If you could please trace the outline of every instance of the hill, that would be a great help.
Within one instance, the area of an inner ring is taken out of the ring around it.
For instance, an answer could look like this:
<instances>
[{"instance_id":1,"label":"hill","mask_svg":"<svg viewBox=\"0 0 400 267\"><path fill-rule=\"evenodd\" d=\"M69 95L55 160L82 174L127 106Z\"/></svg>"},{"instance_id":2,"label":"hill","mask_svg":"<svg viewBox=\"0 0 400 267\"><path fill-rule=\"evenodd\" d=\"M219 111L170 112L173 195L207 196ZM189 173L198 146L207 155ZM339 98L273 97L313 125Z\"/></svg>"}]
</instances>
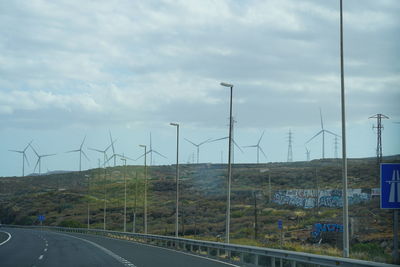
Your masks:
<instances>
[{"instance_id":1,"label":"hill","mask_svg":"<svg viewBox=\"0 0 400 267\"><path fill-rule=\"evenodd\" d=\"M280 234L277 228L277 221L282 219L284 227L283 248L335 255L340 254L341 238L340 230L342 211L340 206L323 206L320 202L310 208L305 208L290 202L281 202L276 199L279 194L287 193L290 201L292 194L298 192L316 192L320 195L324 192L341 192L341 162L335 158L305 162L254 164L233 164L232 176L231 242L273 247L281 247ZM38 224L37 217L40 213L46 216L45 224L78 227L86 227L88 202L90 209L90 227L102 229L105 198L107 211L107 229L122 231L123 227L124 195L124 176L127 182L128 231L133 231L134 213L136 220L136 232L143 232L143 224L144 166L117 166L104 169L94 169L80 172L57 173L39 176L17 177L0 177L0 219L3 224ZM226 188L227 166L223 164L182 164L180 168L180 236L222 241L225 232ZM359 190L360 194L371 196L350 206L349 213L351 223L352 245L353 257L389 261L392 218L390 211L379 209L379 199L371 195L372 189L378 187L376 158L348 159L348 180L349 188ZM173 235L175 219L175 165L148 167L148 233L166 235ZM337 225L336 231L319 234L317 241L312 234L317 223ZM384 157L384 162L400 162L400 156ZM365 253L369 248L376 252L375 254Z\"/></svg>"}]
</instances>

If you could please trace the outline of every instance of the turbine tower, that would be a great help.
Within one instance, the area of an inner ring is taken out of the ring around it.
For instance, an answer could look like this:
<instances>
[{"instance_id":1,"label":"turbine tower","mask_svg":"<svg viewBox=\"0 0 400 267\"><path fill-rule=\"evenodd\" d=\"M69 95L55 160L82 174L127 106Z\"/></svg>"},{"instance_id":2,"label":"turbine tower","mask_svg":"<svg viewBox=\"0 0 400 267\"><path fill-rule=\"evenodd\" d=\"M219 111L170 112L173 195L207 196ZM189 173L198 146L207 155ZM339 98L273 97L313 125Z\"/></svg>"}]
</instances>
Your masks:
<instances>
[{"instance_id":1,"label":"turbine tower","mask_svg":"<svg viewBox=\"0 0 400 267\"><path fill-rule=\"evenodd\" d=\"M288 149L287 158L287 162L293 162L292 146L292 133L290 129L289 128L288 139Z\"/></svg>"},{"instance_id":2,"label":"turbine tower","mask_svg":"<svg viewBox=\"0 0 400 267\"><path fill-rule=\"evenodd\" d=\"M29 166L29 162L26 156L26 153L25 153L28 147L29 147L33 140L31 141L30 141L26 147L22 150L21 151L17 150L8 150L12 152L21 153L22 155L22 177L24 177L25 163L25 159L27 162Z\"/></svg>"},{"instance_id":3,"label":"turbine tower","mask_svg":"<svg viewBox=\"0 0 400 267\"><path fill-rule=\"evenodd\" d=\"M310 161L310 154L311 150L310 150L306 147L305 146L306 152L307 161Z\"/></svg>"},{"instance_id":4,"label":"turbine tower","mask_svg":"<svg viewBox=\"0 0 400 267\"><path fill-rule=\"evenodd\" d=\"M324 129L322 114L321 107L320 110L320 114L321 130L306 142L307 145L310 141L311 141L316 137L321 134L322 134L322 159L325 159L325 133L328 133L334 136L340 137L340 136L328 130Z\"/></svg>"},{"instance_id":5,"label":"turbine tower","mask_svg":"<svg viewBox=\"0 0 400 267\"><path fill-rule=\"evenodd\" d=\"M199 154L200 146L204 144L209 142L212 139L210 138L204 141L197 144L185 138L184 138L185 140L193 145L197 148L197 164L199 164Z\"/></svg>"},{"instance_id":6,"label":"turbine tower","mask_svg":"<svg viewBox=\"0 0 400 267\"><path fill-rule=\"evenodd\" d=\"M260 143L262 139L265 132L264 130L257 143L257 144L254 145L244 146L244 148L254 147L257 148L257 164L259 164L259 152L261 151L265 158L267 158L267 157L260 145Z\"/></svg>"},{"instance_id":7,"label":"turbine tower","mask_svg":"<svg viewBox=\"0 0 400 267\"><path fill-rule=\"evenodd\" d=\"M30 145L31 149L33 150L36 155L38 159L37 161L33 172L35 173L36 168L39 167L39 175L41 175L41 162L42 158L57 155L55 154L45 154L41 155L36 151L32 145Z\"/></svg>"},{"instance_id":8,"label":"turbine tower","mask_svg":"<svg viewBox=\"0 0 400 267\"><path fill-rule=\"evenodd\" d=\"M82 149L84 143L86 138L86 136L85 136L79 148L79 149L68 151L65 153L79 152L79 171L81 171L81 165L82 153L88 161L90 161L86 154L85 153Z\"/></svg>"}]
</instances>

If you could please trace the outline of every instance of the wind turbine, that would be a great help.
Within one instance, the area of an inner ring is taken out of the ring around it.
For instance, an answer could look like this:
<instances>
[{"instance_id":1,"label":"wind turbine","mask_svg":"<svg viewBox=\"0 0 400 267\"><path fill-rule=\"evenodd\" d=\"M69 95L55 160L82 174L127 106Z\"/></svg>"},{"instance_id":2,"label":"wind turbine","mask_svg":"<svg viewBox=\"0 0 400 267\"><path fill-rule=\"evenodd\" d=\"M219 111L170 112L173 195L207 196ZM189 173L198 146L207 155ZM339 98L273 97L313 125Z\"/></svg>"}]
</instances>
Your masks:
<instances>
[{"instance_id":1,"label":"wind turbine","mask_svg":"<svg viewBox=\"0 0 400 267\"><path fill-rule=\"evenodd\" d=\"M30 146L36 155L38 159L37 161L33 172L35 173L36 168L39 166L39 175L41 175L41 160L42 158L56 155L57 154L45 154L41 155L37 153L37 152L31 144Z\"/></svg>"},{"instance_id":2,"label":"wind turbine","mask_svg":"<svg viewBox=\"0 0 400 267\"><path fill-rule=\"evenodd\" d=\"M326 158L325 157L325 133L328 133L334 136L340 137L340 136L328 130L324 129L322 114L321 107L320 110L320 114L321 130L306 142L306 144L308 143L316 137L321 134L322 134L322 159Z\"/></svg>"},{"instance_id":3,"label":"wind turbine","mask_svg":"<svg viewBox=\"0 0 400 267\"><path fill-rule=\"evenodd\" d=\"M260 145L260 143L262 139L265 132L264 130L257 143L257 144L254 145L244 146L246 148L253 147L257 148L257 164L259 164L259 152L261 151L265 158L267 158L267 157Z\"/></svg>"},{"instance_id":4,"label":"wind turbine","mask_svg":"<svg viewBox=\"0 0 400 267\"><path fill-rule=\"evenodd\" d=\"M153 153L154 153L166 159L168 158L152 148L152 141L151 132L150 135L150 150L148 151L147 152L136 159L134 160L137 160L145 156L145 154L150 154L150 165L153 165L153 155L152 157Z\"/></svg>"},{"instance_id":5,"label":"wind turbine","mask_svg":"<svg viewBox=\"0 0 400 267\"><path fill-rule=\"evenodd\" d=\"M230 137L228 136L220 138L219 138L209 141L209 143L218 141L227 139ZM240 146L236 143L234 139L232 137L232 142L234 145L235 146L243 153L243 151ZM232 153L232 163L234 160L234 153ZM221 164L222 162L222 154L221 155ZM220 152L222 153L222 151Z\"/></svg>"},{"instance_id":6,"label":"wind turbine","mask_svg":"<svg viewBox=\"0 0 400 267\"><path fill-rule=\"evenodd\" d=\"M79 171L81 171L81 163L82 153L85 156L88 161L90 161L86 154L85 153L82 149L84 143L86 138L86 136L85 136L79 148L79 149L68 151L65 153L78 152L79 152Z\"/></svg>"},{"instance_id":7,"label":"wind turbine","mask_svg":"<svg viewBox=\"0 0 400 267\"><path fill-rule=\"evenodd\" d=\"M112 147L113 143L115 143L116 140L115 140L107 147L105 147L107 148L103 150L92 148L88 148L89 150L96 151L103 154L104 159L103 162L103 167L105 167L106 162L108 162L107 154L106 153L109 148Z\"/></svg>"},{"instance_id":8,"label":"wind turbine","mask_svg":"<svg viewBox=\"0 0 400 267\"><path fill-rule=\"evenodd\" d=\"M30 141L26 147L21 151L15 150L8 150L12 152L21 153L22 155L22 177L24 177L25 159L27 162L29 166L29 162L26 156L26 153L25 153L27 149L33 141L34 140Z\"/></svg>"},{"instance_id":9,"label":"wind turbine","mask_svg":"<svg viewBox=\"0 0 400 267\"><path fill-rule=\"evenodd\" d=\"M199 164L199 152L200 146L210 141L212 139L210 138L204 141L197 144L185 138L184 138L185 140L193 145L197 148L197 164Z\"/></svg>"}]
</instances>

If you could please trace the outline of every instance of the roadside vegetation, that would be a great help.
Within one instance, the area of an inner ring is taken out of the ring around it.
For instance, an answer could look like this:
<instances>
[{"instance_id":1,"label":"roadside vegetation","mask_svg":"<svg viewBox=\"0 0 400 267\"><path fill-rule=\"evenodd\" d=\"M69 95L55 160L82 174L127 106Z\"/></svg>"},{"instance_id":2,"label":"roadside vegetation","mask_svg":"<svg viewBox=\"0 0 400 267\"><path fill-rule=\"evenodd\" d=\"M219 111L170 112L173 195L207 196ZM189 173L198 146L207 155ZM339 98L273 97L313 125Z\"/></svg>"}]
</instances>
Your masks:
<instances>
[{"instance_id":1,"label":"roadside vegetation","mask_svg":"<svg viewBox=\"0 0 400 267\"><path fill-rule=\"evenodd\" d=\"M311 233L314 223L329 223L342 224L342 208L313 208L307 209L270 202L270 191L294 189L341 189L341 161L333 159L305 162L255 164L235 164L233 168L231 220L231 242L239 244L283 249L335 256L341 256L342 236L340 232L322 234L322 240L313 240ZM37 215L46 215L45 225L69 227L87 227L87 205L90 204L90 227L103 229L104 196L107 200L107 229L123 231L124 191L124 176L127 181L127 231L133 231L133 217L136 212L136 232L143 232L144 184L144 166L117 166L104 169L93 169L88 171L25 177L0 177L0 219L2 224L38 225ZM180 169L180 237L223 242L225 234L226 190L226 164L183 164ZM390 262L392 249L392 219L390 211L379 209L379 198L373 197L370 201L350 206L349 211L351 225L351 258L384 262ZM175 227L175 166L151 166L148 172L148 231L153 234L173 236ZM379 187L377 177L377 166L374 157L365 159L350 159L348 163L349 188L369 189ZM388 162L400 162L400 156L383 158ZM278 229L277 221L282 219L283 225L282 232ZM269 177L272 182L269 189Z\"/></svg>"}]
</instances>

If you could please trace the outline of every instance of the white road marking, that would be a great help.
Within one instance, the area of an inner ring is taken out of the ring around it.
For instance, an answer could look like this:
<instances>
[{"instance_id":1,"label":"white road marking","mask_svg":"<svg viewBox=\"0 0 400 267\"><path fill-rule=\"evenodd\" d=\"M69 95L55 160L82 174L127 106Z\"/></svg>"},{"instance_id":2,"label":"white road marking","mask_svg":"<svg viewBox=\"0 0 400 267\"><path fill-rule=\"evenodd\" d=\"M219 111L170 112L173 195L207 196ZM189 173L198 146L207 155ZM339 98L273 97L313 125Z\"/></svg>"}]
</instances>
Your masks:
<instances>
[{"instance_id":1,"label":"white road marking","mask_svg":"<svg viewBox=\"0 0 400 267\"><path fill-rule=\"evenodd\" d=\"M47 252L47 248L46 249L45 247L44 252Z\"/></svg>"},{"instance_id":2,"label":"white road marking","mask_svg":"<svg viewBox=\"0 0 400 267\"><path fill-rule=\"evenodd\" d=\"M118 261L126 266L133 267L137 267L137 266L125 259L111 251L105 248L94 242L81 238L71 235L58 233L54 233L61 235L66 236L80 240L88 243L100 249L104 252Z\"/></svg>"},{"instance_id":3,"label":"white road marking","mask_svg":"<svg viewBox=\"0 0 400 267\"><path fill-rule=\"evenodd\" d=\"M1 232L6 233L8 236L7 240L6 240L1 243L0 242L0 246L4 244L10 240L12 236L11 235L11 234L5 231L0 231Z\"/></svg>"},{"instance_id":4,"label":"white road marking","mask_svg":"<svg viewBox=\"0 0 400 267\"><path fill-rule=\"evenodd\" d=\"M38 259L41 260L42 260L44 255L40 255Z\"/></svg>"}]
</instances>

